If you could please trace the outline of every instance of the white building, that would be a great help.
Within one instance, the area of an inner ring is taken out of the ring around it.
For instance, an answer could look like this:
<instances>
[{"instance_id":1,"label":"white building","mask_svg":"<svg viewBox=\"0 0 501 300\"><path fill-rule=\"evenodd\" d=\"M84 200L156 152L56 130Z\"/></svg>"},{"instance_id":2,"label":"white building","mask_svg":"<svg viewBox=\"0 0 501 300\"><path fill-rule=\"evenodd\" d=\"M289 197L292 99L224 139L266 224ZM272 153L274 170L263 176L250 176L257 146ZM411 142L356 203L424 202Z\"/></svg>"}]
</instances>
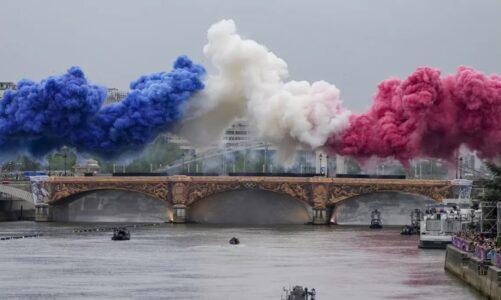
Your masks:
<instances>
[{"instance_id":1,"label":"white building","mask_svg":"<svg viewBox=\"0 0 501 300\"><path fill-rule=\"evenodd\" d=\"M128 92L129 91L118 90L120 89L114 88L109 88L108 90L107 97L104 103L104 105L108 105L109 104L118 102L122 100L127 96Z\"/></svg>"},{"instance_id":2,"label":"white building","mask_svg":"<svg viewBox=\"0 0 501 300\"><path fill-rule=\"evenodd\" d=\"M256 141L251 137L249 129L249 124L247 120L243 119L238 119L230 125L228 129L226 129L223 137L224 143L224 148L236 148L255 143Z\"/></svg>"},{"instance_id":3,"label":"white building","mask_svg":"<svg viewBox=\"0 0 501 300\"><path fill-rule=\"evenodd\" d=\"M99 173L100 167L97 161L93 159L86 159L84 163L80 165L81 164L76 165L73 167L75 176L82 176L87 174L91 174L95 175L95 174Z\"/></svg>"},{"instance_id":4,"label":"white building","mask_svg":"<svg viewBox=\"0 0 501 300\"><path fill-rule=\"evenodd\" d=\"M11 82L0 82L0 99L4 97L3 96L6 90L13 89L17 88L16 87L15 83Z\"/></svg>"}]
</instances>

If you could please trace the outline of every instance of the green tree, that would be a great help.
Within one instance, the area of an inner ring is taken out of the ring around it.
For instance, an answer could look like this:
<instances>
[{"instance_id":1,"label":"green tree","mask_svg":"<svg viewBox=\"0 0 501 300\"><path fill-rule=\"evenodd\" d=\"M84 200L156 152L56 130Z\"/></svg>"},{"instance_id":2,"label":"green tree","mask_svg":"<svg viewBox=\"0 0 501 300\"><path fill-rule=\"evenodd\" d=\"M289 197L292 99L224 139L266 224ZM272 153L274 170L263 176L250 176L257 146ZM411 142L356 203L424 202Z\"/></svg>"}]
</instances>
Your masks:
<instances>
[{"instance_id":1,"label":"green tree","mask_svg":"<svg viewBox=\"0 0 501 300\"><path fill-rule=\"evenodd\" d=\"M490 171L493 175L493 178L487 182L485 186L486 190L485 194L483 198L483 201L501 201L501 166L498 166L493 163L486 163L487 166Z\"/></svg>"},{"instance_id":2,"label":"green tree","mask_svg":"<svg viewBox=\"0 0 501 300\"><path fill-rule=\"evenodd\" d=\"M41 164L25 155L22 155L17 158L18 171L33 171L40 170L41 168Z\"/></svg>"},{"instance_id":3,"label":"green tree","mask_svg":"<svg viewBox=\"0 0 501 300\"><path fill-rule=\"evenodd\" d=\"M47 168L51 171L57 170L60 171L65 169L71 171L77 160L77 155L74 149L65 148L58 151L52 153L46 156L47 164L48 162Z\"/></svg>"},{"instance_id":4,"label":"green tree","mask_svg":"<svg viewBox=\"0 0 501 300\"><path fill-rule=\"evenodd\" d=\"M347 174L359 174L361 173L361 169L358 163L354 158L350 157L348 157L345 162L346 170Z\"/></svg>"},{"instance_id":5,"label":"green tree","mask_svg":"<svg viewBox=\"0 0 501 300\"><path fill-rule=\"evenodd\" d=\"M164 136L160 136L152 143L146 147L146 148L140 156L132 161L127 167L127 172L149 172L151 167L155 170L162 166L168 165L174 161L179 159L183 156L184 151L177 146L176 144L170 143L168 139Z\"/></svg>"}]
</instances>

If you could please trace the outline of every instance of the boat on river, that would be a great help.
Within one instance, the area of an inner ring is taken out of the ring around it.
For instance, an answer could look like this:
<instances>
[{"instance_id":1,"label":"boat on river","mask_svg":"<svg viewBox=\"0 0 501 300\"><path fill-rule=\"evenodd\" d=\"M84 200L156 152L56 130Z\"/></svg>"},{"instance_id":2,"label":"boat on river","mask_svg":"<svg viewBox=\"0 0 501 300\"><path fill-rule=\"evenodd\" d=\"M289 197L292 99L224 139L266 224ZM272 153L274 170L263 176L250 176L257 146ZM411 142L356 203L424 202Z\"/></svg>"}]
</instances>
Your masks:
<instances>
[{"instance_id":1,"label":"boat on river","mask_svg":"<svg viewBox=\"0 0 501 300\"><path fill-rule=\"evenodd\" d=\"M455 234L473 224L474 220L475 212L473 209L465 208L462 209L452 203L446 204L434 205L427 208L423 219L420 224L420 229L419 248L445 249L447 244L452 243L452 238Z\"/></svg>"},{"instance_id":2,"label":"boat on river","mask_svg":"<svg viewBox=\"0 0 501 300\"><path fill-rule=\"evenodd\" d=\"M381 215L380 213L376 208L375 210L371 212L371 221L370 228L373 229L382 229L383 225L382 227Z\"/></svg>"},{"instance_id":3,"label":"boat on river","mask_svg":"<svg viewBox=\"0 0 501 300\"><path fill-rule=\"evenodd\" d=\"M281 300L315 300L316 298L316 292L315 288L310 289L309 291L307 287L303 288L302 286L297 285L292 288L293 289L288 289L284 288L285 295L281 297Z\"/></svg>"},{"instance_id":4,"label":"boat on river","mask_svg":"<svg viewBox=\"0 0 501 300\"><path fill-rule=\"evenodd\" d=\"M420 222L422 218L422 213L420 209L415 209L410 213L411 221L410 225L405 225L402 230L401 233L402 235L406 235L419 234L420 232Z\"/></svg>"},{"instance_id":5,"label":"boat on river","mask_svg":"<svg viewBox=\"0 0 501 300\"><path fill-rule=\"evenodd\" d=\"M128 228L118 228L114 230L114 232L112 238L113 241L117 241L130 240L130 234L129 230L126 229Z\"/></svg>"},{"instance_id":6,"label":"boat on river","mask_svg":"<svg viewBox=\"0 0 501 300\"><path fill-rule=\"evenodd\" d=\"M238 238L234 237L233 237L229 240L229 244L233 245L237 245L241 243L240 242Z\"/></svg>"},{"instance_id":7,"label":"boat on river","mask_svg":"<svg viewBox=\"0 0 501 300\"><path fill-rule=\"evenodd\" d=\"M470 208L471 204L471 197L472 181L463 179L450 180L454 187L452 197L448 199L443 199L442 204L428 205L425 211L424 217L420 223L420 227L419 248L445 249L447 244L452 243L452 236L468 226L471 226L474 222L475 211Z\"/></svg>"}]
</instances>

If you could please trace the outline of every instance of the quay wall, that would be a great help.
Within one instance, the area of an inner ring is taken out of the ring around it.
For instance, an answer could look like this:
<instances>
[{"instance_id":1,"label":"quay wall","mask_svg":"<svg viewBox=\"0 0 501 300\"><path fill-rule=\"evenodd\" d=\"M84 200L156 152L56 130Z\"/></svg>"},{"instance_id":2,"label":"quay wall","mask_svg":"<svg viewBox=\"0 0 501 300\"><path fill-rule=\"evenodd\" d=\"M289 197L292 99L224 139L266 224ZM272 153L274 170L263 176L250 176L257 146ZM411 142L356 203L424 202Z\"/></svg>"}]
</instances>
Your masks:
<instances>
[{"instance_id":1,"label":"quay wall","mask_svg":"<svg viewBox=\"0 0 501 300\"><path fill-rule=\"evenodd\" d=\"M478 258L471 253L460 250L452 245L448 245L446 250L445 265L445 269L470 285L491 299L501 300L501 268L486 265Z\"/></svg>"}]
</instances>

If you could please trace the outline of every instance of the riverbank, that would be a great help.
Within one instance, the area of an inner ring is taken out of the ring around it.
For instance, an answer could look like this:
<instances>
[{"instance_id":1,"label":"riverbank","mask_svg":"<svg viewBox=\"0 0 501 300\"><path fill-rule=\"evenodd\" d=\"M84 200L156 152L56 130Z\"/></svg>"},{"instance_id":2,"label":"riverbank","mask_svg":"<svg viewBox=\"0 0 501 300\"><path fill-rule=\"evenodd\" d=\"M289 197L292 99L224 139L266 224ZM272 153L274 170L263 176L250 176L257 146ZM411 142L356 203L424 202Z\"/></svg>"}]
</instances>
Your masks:
<instances>
[{"instance_id":1,"label":"riverbank","mask_svg":"<svg viewBox=\"0 0 501 300\"><path fill-rule=\"evenodd\" d=\"M448 245L446 250L445 265L445 269L473 287L491 299L501 300L501 268L487 265L483 260L474 256L473 253L466 252L459 249L452 245Z\"/></svg>"}]
</instances>

